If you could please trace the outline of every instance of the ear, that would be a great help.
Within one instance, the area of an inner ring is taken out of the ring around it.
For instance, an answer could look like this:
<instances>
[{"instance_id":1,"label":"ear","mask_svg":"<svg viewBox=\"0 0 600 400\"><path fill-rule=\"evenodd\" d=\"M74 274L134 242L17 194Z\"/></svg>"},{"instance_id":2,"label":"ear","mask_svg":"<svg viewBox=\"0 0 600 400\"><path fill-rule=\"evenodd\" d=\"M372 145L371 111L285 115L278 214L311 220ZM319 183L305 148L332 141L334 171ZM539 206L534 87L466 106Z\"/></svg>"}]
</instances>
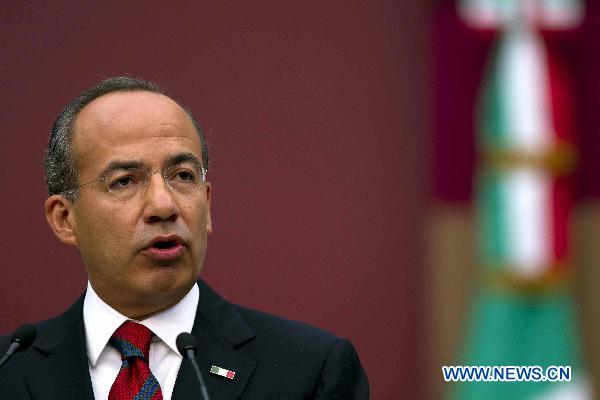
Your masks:
<instances>
[{"instance_id":1,"label":"ear","mask_svg":"<svg viewBox=\"0 0 600 400\"><path fill-rule=\"evenodd\" d=\"M49 225L58 239L65 244L77 246L77 241L75 233L75 220L73 210L73 203L66 198L60 195L52 195L45 202L45 213L46 219Z\"/></svg>"},{"instance_id":2,"label":"ear","mask_svg":"<svg viewBox=\"0 0 600 400\"><path fill-rule=\"evenodd\" d=\"M207 213L206 230L208 234L212 233L212 229L211 212L210 213L211 207L211 194L212 190L210 182L206 182L206 192L207 200L206 198L207 206Z\"/></svg>"}]
</instances>

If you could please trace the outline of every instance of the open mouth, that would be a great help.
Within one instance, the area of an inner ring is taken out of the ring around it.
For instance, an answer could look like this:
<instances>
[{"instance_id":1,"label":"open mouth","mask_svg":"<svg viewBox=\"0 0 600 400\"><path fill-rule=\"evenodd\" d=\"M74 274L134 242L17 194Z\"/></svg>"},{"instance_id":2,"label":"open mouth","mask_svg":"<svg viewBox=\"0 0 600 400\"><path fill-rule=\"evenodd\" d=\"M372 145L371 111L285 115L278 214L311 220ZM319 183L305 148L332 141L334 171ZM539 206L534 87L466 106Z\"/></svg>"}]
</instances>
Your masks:
<instances>
[{"instance_id":1,"label":"open mouth","mask_svg":"<svg viewBox=\"0 0 600 400\"><path fill-rule=\"evenodd\" d=\"M176 258L182 255L185 249L181 239L176 236L171 237L160 237L155 239L143 252L151 258L158 260L171 260Z\"/></svg>"},{"instance_id":2,"label":"open mouth","mask_svg":"<svg viewBox=\"0 0 600 400\"><path fill-rule=\"evenodd\" d=\"M175 241L160 241L155 243L150 247L153 247L159 249L169 249L175 247L179 245L179 243Z\"/></svg>"}]
</instances>

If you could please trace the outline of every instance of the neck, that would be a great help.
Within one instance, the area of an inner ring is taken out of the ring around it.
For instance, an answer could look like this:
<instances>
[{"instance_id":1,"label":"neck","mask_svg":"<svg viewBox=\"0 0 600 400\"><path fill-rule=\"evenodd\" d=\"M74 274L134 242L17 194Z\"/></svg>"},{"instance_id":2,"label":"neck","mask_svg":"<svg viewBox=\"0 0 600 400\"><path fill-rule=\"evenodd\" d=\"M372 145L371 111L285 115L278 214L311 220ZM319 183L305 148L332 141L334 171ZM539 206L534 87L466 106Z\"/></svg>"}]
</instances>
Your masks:
<instances>
[{"instance_id":1,"label":"neck","mask_svg":"<svg viewBox=\"0 0 600 400\"><path fill-rule=\"evenodd\" d=\"M131 308L119 308L115 307L108 303L109 305L123 315L133 320L141 321L168 309L172 307L182 299L180 298L175 301L162 307L157 308L151 307L143 307L139 308L135 307Z\"/></svg>"},{"instance_id":2,"label":"neck","mask_svg":"<svg viewBox=\"0 0 600 400\"><path fill-rule=\"evenodd\" d=\"M172 292L167 298L165 294L158 298L150 296L121 297L110 296L111 292L113 295L115 291L106 291L100 290L92 284L92 288L100 299L110 307L125 316L133 320L141 321L166 310L174 306L182 300L187 294L191 288L183 293L178 294L174 297Z\"/></svg>"}]
</instances>

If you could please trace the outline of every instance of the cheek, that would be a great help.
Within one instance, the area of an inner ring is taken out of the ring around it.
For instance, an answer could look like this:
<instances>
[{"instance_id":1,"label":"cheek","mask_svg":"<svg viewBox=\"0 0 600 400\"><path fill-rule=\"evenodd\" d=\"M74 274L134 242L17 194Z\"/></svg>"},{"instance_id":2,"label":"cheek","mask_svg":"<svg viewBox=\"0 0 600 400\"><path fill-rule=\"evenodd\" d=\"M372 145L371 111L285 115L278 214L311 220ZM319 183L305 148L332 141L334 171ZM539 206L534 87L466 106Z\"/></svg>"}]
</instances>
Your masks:
<instances>
[{"instance_id":1,"label":"cheek","mask_svg":"<svg viewBox=\"0 0 600 400\"><path fill-rule=\"evenodd\" d=\"M190 229L196 233L205 229L207 219L207 215L208 211L205 205L192 204L180 206L181 215Z\"/></svg>"},{"instance_id":2,"label":"cheek","mask_svg":"<svg viewBox=\"0 0 600 400\"><path fill-rule=\"evenodd\" d=\"M207 233L206 228L208 211L205 207L201 207L190 205L191 206L181 208L182 212L182 216L194 240L194 248L195 252L202 256L205 250Z\"/></svg>"},{"instance_id":3,"label":"cheek","mask_svg":"<svg viewBox=\"0 0 600 400\"><path fill-rule=\"evenodd\" d=\"M124 244L133 237L133 231L130 224L125 221L124 217L128 213L116 212L113 208L108 209L97 203L94 208L87 207L85 212L80 212L78 216L77 233L79 247L82 253L86 253L95 257L103 255L109 257L117 253L119 248L124 248Z\"/></svg>"}]
</instances>

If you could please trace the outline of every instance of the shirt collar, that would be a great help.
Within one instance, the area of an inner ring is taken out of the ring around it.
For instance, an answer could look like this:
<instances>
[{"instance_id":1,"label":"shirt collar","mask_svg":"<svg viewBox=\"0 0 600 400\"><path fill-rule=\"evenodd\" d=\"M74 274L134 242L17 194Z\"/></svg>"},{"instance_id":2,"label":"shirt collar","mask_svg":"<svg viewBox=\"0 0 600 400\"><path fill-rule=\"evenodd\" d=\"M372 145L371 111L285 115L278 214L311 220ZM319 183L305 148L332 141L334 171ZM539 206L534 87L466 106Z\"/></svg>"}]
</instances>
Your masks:
<instances>
[{"instance_id":1,"label":"shirt collar","mask_svg":"<svg viewBox=\"0 0 600 400\"><path fill-rule=\"evenodd\" d=\"M83 313L86 335L86 340L88 356L91 367L95 366L101 354L115 330L124 322L131 319L123 315L104 302L96 293L88 280L88 284L83 306ZM195 283L192 288L184 298L170 308L141 321L135 321L147 327L174 352L179 355L176 344L176 338L180 332L191 332L195 318L199 297L199 287Z\"/></svg>"}]
</instances>

